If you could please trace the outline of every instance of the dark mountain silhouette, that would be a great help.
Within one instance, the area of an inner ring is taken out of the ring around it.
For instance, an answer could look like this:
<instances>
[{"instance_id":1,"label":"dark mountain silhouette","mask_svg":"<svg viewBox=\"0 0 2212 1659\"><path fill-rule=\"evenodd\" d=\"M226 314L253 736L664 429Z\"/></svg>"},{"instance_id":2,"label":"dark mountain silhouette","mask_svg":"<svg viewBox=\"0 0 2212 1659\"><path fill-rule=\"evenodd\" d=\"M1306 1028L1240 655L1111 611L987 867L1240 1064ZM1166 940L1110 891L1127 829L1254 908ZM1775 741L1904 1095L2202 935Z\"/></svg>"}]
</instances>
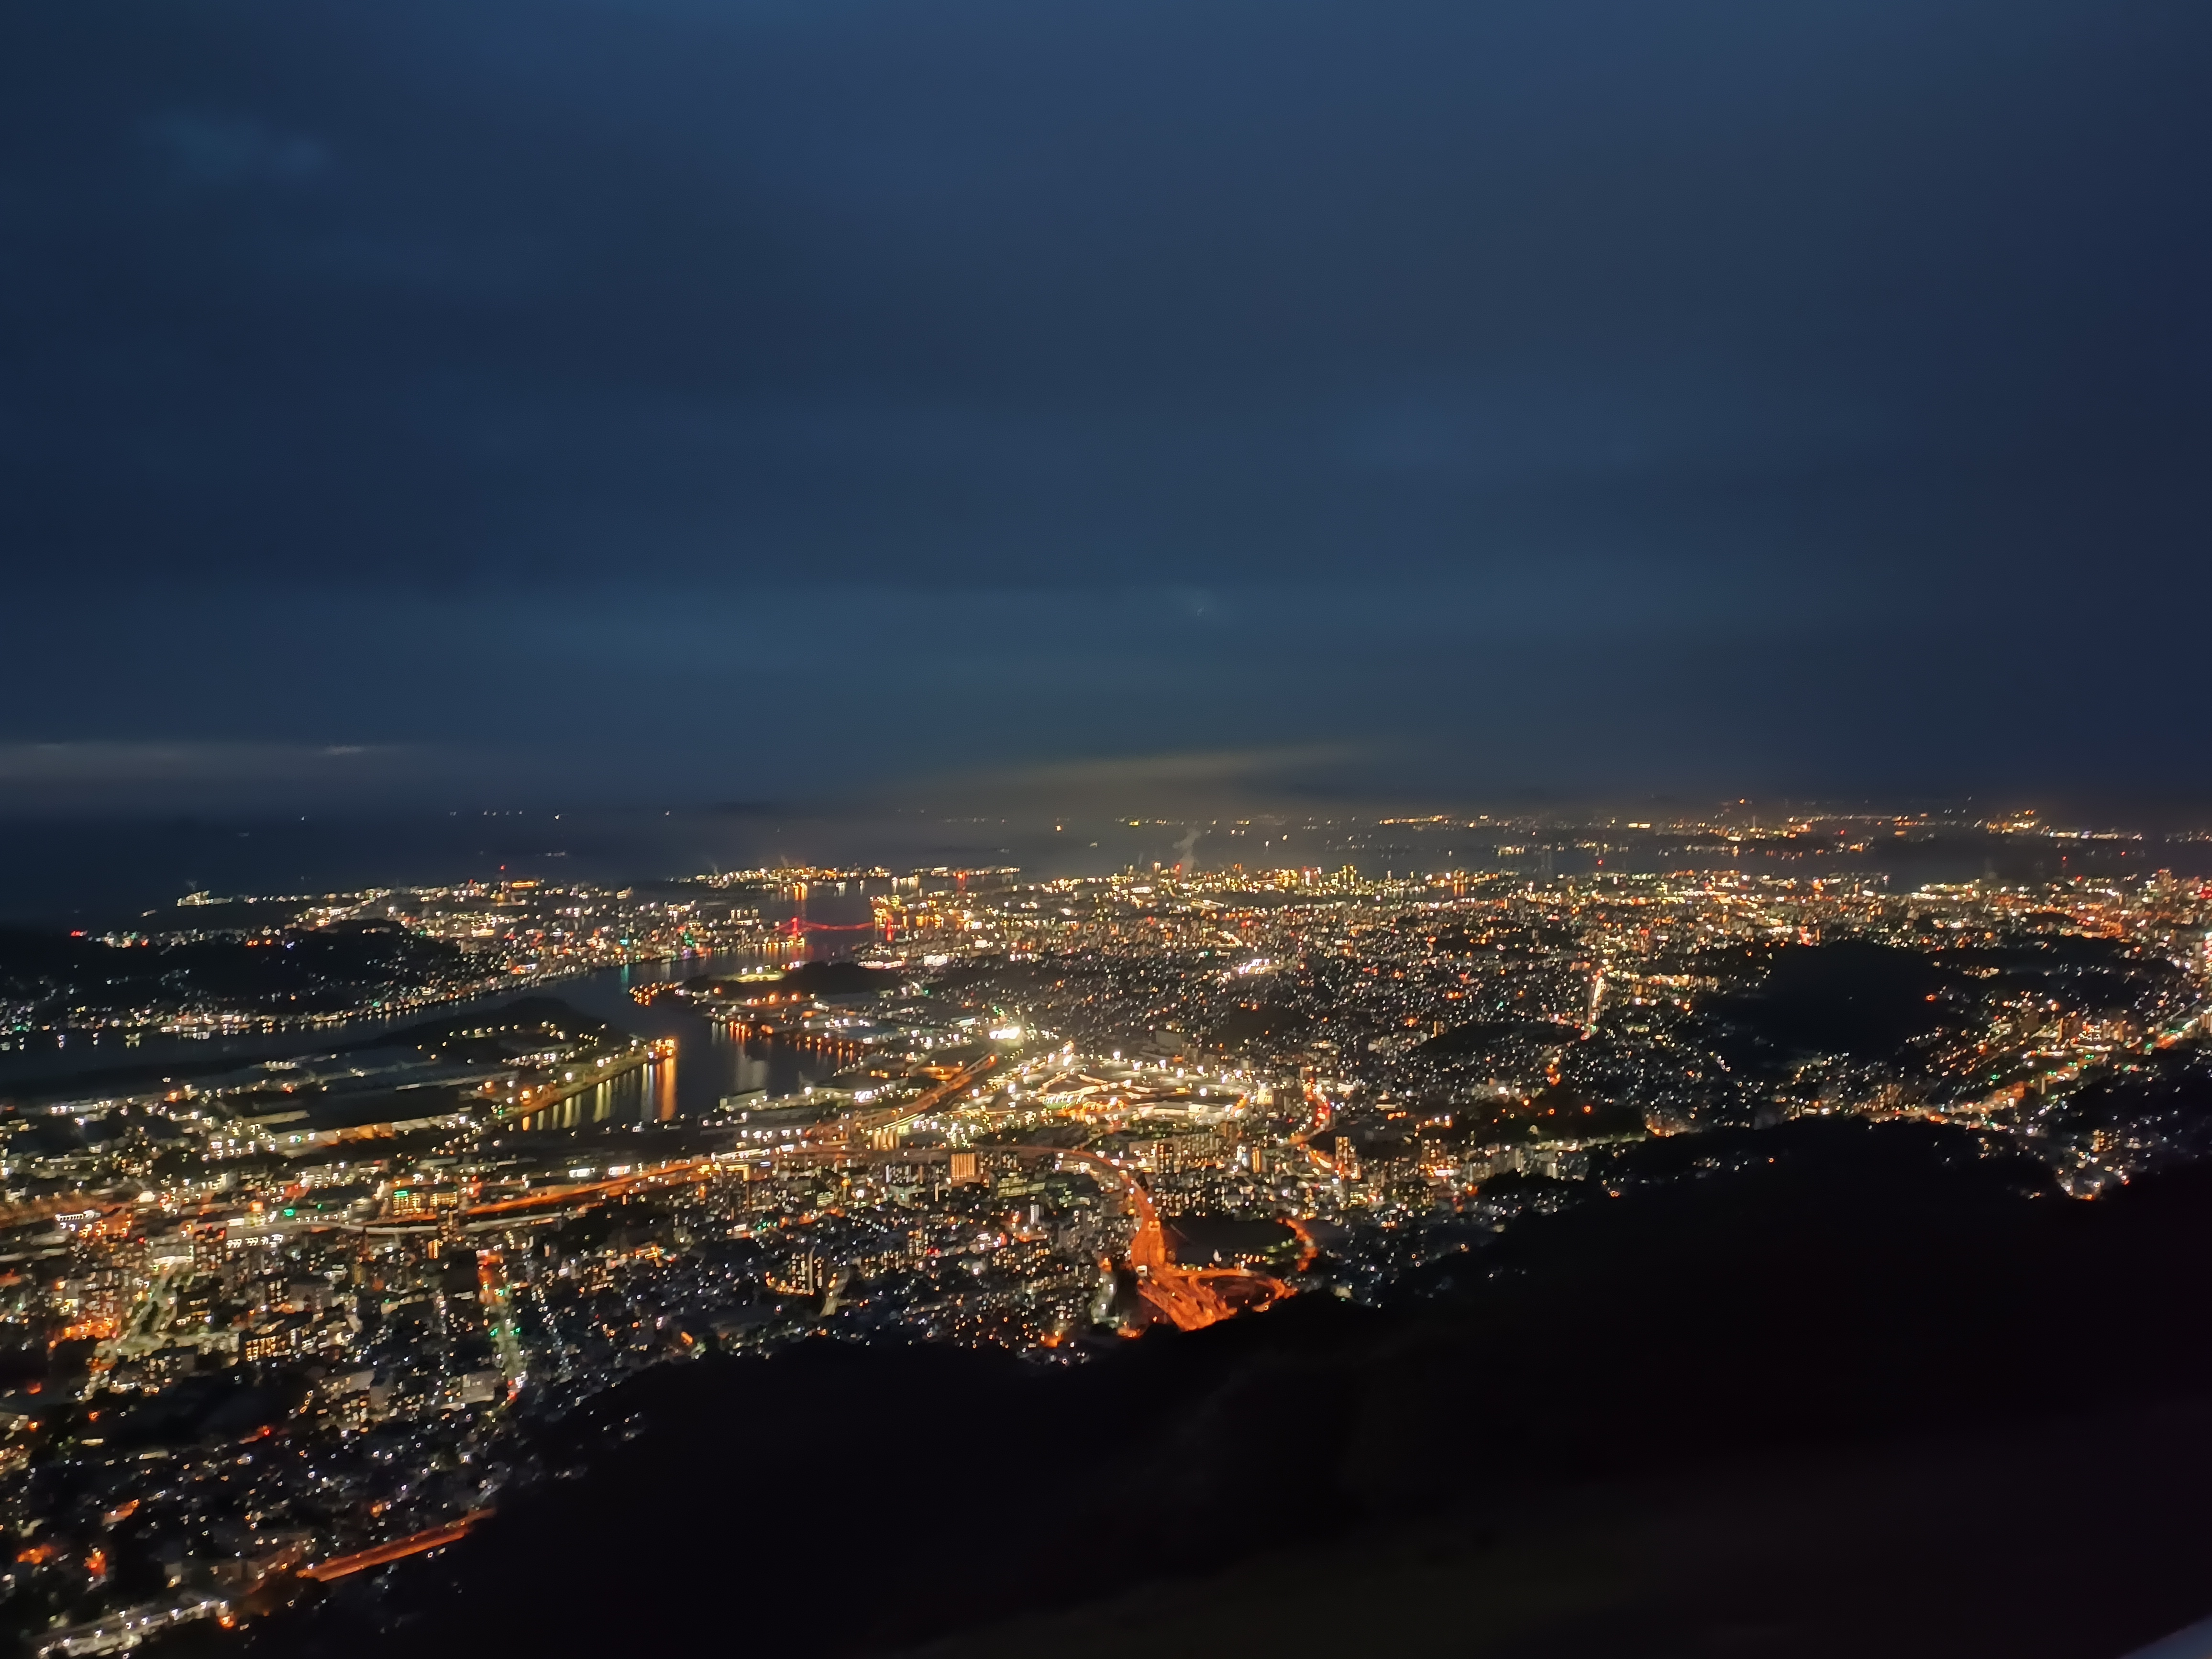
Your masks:
<instances>
[{"instance_id":1,"label":"dark mountain silhouette","mask_svg":"<svg viewBox=\"0 0 2212 1659\"><path fill-rule=\"evenodd\" d=\"M256 1652L350 1659L404 1644L420 1659L511 1647L563 1653L708 1643L796 1655L874 1653L1036 1617L1079 1647L1108 1628L1070 1610L1148 1583L1328 1587L1329 1563L1380 1583L1425 1551L1476 1582L1500 1534L1553 1540L1550 1570L1596 1579L1553 1623L1577 1631L1645 1581L1561 1525L1657 1528L1660 1498L1707 1504L1712 1536L1767 1539L1769 1519L1820 1507L1794 1484L1729 1486L1741 1469L1872 1470L1847 1502L1878 1516L1887 1480L1923 1534L1946 1512L1971 1533L1950 1540L1961 1571L1886 1579L1880 1553L1857 1555L1872 1593L1927 1613L1926 1632L2008 1631L1983 1650L2099 1658L2212 1608L2212 1585L2174 1535L2212 1546L2212 1524L2187 1498L2209 1459L2197 1452L2113 1470L2054 1420L2108 1422L2126 1440L2163 1401L2202 1415L2212 1401L2212 1334L2181 1311L2212 1295L2212 1170L2188 1169L2088 1204L2058 1197L2037 1165L1993 1155L1972 1135L1924 1126L1811 1121L1727 1138L1735 1169L1518 1223L1492 1247L1436 1263L1400 1305L1375 1311L1314 1296L1200 1332L1123 1343L1073 1369L941 1348L884 1350L810 1343L771 1360L717 1358L649 1371L538 1433L536 1455L579 1474L520 1495L464 1546L343 1589L258 1629ZM1802 1560L1760 1593L1795 1646L1741 1643L1735 1651L1796 1653L1837 1618L1838 1586ZM2011 1601L2022 1564L2071 1554L2107 1575L2042 1584L2038 1617ZM1168 1619L1147 1640L1170 1651L1204 1651L1205 1618ZM1981 1473L1931 1498L1910 1472L1947 1459ZM1468 1651L1620 1653L1618 1628L1574 1642ZM1437 1630L1475 1631L1480 1612L1432 1585ZM1986 1512L1983 1490L2029 1504L2033 1538ZM1638 1651L1698 1652L1651 1625ZM1884 1644L1893 1652L1943 1651L1907 1629ZM2109 1486L2123 1511L2079 1504L2083 1486Z\"/></svg>"}]
</instances>

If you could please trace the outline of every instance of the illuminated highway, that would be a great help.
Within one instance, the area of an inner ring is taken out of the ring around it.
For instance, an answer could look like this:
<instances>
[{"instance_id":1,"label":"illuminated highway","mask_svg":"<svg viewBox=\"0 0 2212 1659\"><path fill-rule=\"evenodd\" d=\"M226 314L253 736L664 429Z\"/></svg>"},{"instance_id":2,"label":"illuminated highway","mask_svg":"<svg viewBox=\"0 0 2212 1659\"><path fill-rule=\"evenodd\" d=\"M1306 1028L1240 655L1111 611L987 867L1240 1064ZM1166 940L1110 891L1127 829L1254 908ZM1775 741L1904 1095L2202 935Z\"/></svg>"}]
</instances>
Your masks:
<instances>
[{"instance_id":1,"label":"illuminated highway","mask_svg":"<svg viewBox=\"0 0 2212 1659\"><path fill-rule=\"evenodd\" d=\"M890 1107L846 1113L807 1137L818 1144L849 1144L898 1127L933 1111L971 1086L998 1064L997 1056L985 1056L913 1100Z\"/></svg>"},{"instance_id":2,"label":"illuminated highway","mask_svg":"<svg viewBox=\"0 0 2212 1659\"><path fill-rule=\"evenodd\" d=\"M458 1541L467 1535L475 1525L494 1513L489 1510L474 1510L443 1525L364 1550L331 1559L304 1569L300 1576L320 1583L326 1583Z\"/></svg>"},{"instance_id":3,"label":"illuminated highway","mask_svg":"<svg viewBox=\"0 0 2212 1659\"><path fill-rule=\"evenodd\" d=\"M635 1191L713 1172L723 1161L709 1157L674 1161L632 1171L601 1181L551 1186L514 1198L471 1206L461 1212L471 1220L576 1203L597 1203Z\"/></svg>"},{"instance_id":4,"label":"illuminated highway","mask_svg":"<svg viewBox=\"0 0 2212 1659\"><path fill-rule=\"evenodd\" d=\"M1120 1182L1138 1219L1129 1246L1128 1261L1139 1278L1140 1297L1160 1316L1183 1331L1198 1329L1243 1311L1255 1310L1291 1293L1288 1286L1271 1276L1241 1268L1187 1269L1176 1262L1152 1195L1133 1174L1087 1151L1060 1152L1061 1158L1079 1161Z\"/></svg>"}]
</instances>

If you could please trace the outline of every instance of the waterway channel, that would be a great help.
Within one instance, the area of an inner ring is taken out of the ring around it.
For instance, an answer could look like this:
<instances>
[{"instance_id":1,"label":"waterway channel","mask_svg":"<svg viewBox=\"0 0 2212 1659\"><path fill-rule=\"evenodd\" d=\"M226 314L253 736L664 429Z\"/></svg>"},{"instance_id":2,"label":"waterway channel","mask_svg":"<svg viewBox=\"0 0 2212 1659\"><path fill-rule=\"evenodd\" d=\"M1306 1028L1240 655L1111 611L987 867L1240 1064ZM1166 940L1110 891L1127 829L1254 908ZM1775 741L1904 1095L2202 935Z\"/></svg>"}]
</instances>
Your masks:
<instances>
[{"instance_id":1,"label":"waterway channel","mask_svg":"<svg viewBox=\"0 0 2212 1659\"><path fill-rule=\"evenodd\" d=\"M768 921L826 925L828 933L805 934L773 951L701 953L610 969L388 1018L355 1020L319 1028L197 1037L147 1034L33 1033L0 1044L0 1103L46 1104L146 1094L167 1081L211 1076L262 1061L319 1054L363 1045L415 1024L479 1008L492 1009L525 996L550 996L639 1037L676 1040L676 1060L616 1079L577 1097L577 1122L706 1116L728 1095L763 1089L772 1097L794 1093L835 1073L830 1058L781 1043L733 1038L728 1027L693 1012L680 999L665 997L642 1006L629 994L636 986L707 975L727 975L842 953L866 941L871 898L884 890L884 880L856 878L762 893L759 909Z\"/></svg>"},{"instance_id":2,"label":"waterway channel","mask_svg":"<svg viewBox=\"0 0 2212 1659\"><path fill-rule=\"evenodd\" d=\"M112 1033L98 1041L83 1033L41 1037L0 1056L0 1102L44 1103L145 1093L168 1078L203 1077L265 1060L323 1054L363 1044L421 1023L471 1009L490 1010L523 997L551 997L637 1036L676 1041L675 1058L617 1078L576 1097L567 1117L579 1123L638 1118L702 1117L714 1111L724 1096L759 1089L774 1097L792 1094L834 1073L837 1063L826 1056L760 1039L737 1039L726 1025L696 1014L683 1000L665 996L641 1005L630 994L638 986L698 975L735 974L771 964L757 952L731 952L637 963L556 981L471 1003L415 1012L397 1019L355 1021L314 1030L193 1038L149 1034L132 1043Z\"/></svg>"}]
</instances>

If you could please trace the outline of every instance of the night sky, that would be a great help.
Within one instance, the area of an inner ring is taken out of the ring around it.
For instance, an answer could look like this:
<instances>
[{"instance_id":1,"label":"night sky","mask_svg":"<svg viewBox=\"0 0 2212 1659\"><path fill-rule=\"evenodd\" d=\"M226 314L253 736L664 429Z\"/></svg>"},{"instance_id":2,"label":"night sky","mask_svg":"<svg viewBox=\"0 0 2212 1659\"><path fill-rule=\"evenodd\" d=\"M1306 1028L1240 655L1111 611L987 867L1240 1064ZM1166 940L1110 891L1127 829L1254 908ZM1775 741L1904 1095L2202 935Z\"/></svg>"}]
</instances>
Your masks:
<instances>
[{"instance_id":1,"label":"night sky","mask_svg":"<svg viewBox=\"0 0 2212 1659\"><path fill-rule=\"evenodd\" d=\"M1377 798L1541 789L2198 789L2203 773L2212 211L2212 10L2199 1L1804 0L1800 3L1424 0L39 0L0 17L0 501L9 611L0 781L15 808L116 811L286 800L457 805L824 799L865 789L1190 777Z\"/></svg>"}]
</instances>

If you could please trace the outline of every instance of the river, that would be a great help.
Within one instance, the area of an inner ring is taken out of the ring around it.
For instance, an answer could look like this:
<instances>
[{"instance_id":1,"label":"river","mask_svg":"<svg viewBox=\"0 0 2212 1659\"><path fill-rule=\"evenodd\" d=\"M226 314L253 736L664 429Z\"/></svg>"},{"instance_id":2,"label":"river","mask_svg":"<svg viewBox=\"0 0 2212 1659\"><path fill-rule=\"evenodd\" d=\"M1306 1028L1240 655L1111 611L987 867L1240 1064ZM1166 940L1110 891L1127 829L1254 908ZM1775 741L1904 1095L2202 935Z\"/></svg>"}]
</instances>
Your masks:
<instances>
[{"instance_id":1,"label":"river","mask_svg":"<svg viewBox=\"0 0 2212 1659\"><path fill-rule=\"evenodd\" d=\"M196 1039L149 1034L133 1042L117 1034L40 1035L0 1057L0 1101L58 1101L149 1091L167 1077L204 1076L264 1060L331 1052L467 1009L491 1009L525 996L550 996L636 1036L677 1042L672 1086L665 1062L656 1063L650 1079L634 1074L603 1086L580 1107L586 1120L641 1114L699 1117L713 1112L723 1096L758 1088L775 1095L793 1093L835 1073L835 1060L782 1044L732 1039L726 1026L696 1013L681 1000L665 996L642 1006L630 995L633 987L702 975L733 974L768 964L759 952L708 953L601 970L447 1008L422 1010L396 1019L362 1020L314 1030Z\"/></svg>"}]
</instances>

